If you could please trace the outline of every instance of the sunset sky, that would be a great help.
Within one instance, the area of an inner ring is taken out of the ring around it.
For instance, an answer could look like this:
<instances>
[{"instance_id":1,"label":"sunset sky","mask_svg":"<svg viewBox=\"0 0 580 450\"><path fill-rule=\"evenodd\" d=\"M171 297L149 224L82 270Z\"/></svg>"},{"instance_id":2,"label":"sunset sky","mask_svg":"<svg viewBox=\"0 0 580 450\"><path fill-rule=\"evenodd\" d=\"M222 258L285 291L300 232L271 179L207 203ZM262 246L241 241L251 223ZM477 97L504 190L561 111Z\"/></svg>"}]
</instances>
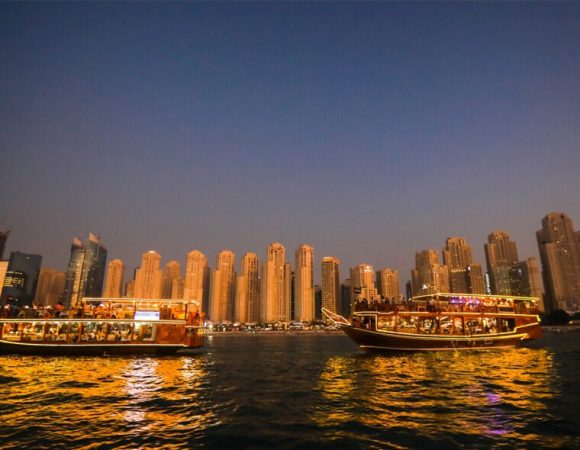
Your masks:
<instances>
[{"instance_id":1,"label":"sunset sky","mask_svg":"<svg viewBox=\"0 0 580 450\"><path fill-rule=\"evenodd\" d=\"M290 262L299 243L314 245L317 271L324 255L342 258L341 278L347 278L347 268L362 262L399 269L402 283L410 276L416 250L442 247L447 236L465 236L474 249L476 261L484 265L483 244L492 229L505 229L518 244L520 258L538 255L535 233L543 216L552 210L566 212L580 229L580 2L407 3L365 2L269 3L56 2L52 3L0 3L0 227L12 227L5 257L13 250L43 254L43 266L65 270L71 239L78 234L99 233L113 258L125 260L128 275L150 248L184 264L186 253L194 248L205 252L213 268L217 251L229 247L240 259L245 251L254 251L263 260L267 244L276 240L285 245Z\"/></svg>"}]
</instances>

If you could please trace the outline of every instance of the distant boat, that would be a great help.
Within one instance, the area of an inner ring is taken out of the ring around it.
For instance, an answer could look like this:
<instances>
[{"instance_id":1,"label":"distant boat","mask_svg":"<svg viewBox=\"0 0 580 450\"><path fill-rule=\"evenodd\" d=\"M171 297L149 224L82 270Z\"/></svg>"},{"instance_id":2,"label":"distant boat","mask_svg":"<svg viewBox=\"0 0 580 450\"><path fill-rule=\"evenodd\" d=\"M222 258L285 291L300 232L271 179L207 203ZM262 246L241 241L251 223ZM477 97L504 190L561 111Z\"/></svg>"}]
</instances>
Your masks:
<instances>
[{"instance_id":1,"label":"distant boat","mask_svg":"<svg viewBox=\"0 0 580 450\"><path fill-rule=\"evenodd\" d=\"M531 297L497 296L472 294L453 294L444 293L414 297L405 304L393 305L376 302L357 302L351 321L335 313L323 308L323 315L337 325L365 351L421 351L478 350L515 347L525 341L539 338L543 335L537 309L538 299Z\"/></svg>"},{"instance_id":2,"label":"distant boat","mask_svg":"<svg viewBox=\"0 0 580 450\"><path fill-rule=\"evenodd\" d=\"M46 309L22 309L18 317L10 317L0 318L0 353L10 353L32 355L86 355L171 354L181 350L198 348L204 345L204 318L195 302L184 300L160 300L117 298L84 298L81 308L68 310Z\"/></svg>"}]
</instances>

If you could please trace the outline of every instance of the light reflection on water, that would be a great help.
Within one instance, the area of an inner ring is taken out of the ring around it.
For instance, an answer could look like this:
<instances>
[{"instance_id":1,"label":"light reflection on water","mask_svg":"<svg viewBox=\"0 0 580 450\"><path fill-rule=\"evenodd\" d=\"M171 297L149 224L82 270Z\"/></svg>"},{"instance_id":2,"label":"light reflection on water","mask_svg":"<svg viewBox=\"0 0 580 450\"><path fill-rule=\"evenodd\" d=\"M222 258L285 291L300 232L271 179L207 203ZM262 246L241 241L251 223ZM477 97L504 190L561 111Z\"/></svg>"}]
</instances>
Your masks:
<instances>
[{"instance_id":1,"label":"light reflection on water","mask_svg":"<svg viewBox=\"0 0 580 450\"><path fill-rule=\"evenodd\" d=\"M190 448L197 445L212 448L415 448L419 447L450 448L530 447L573 448L579 440L580 422L575 411L580 395L578 384L579 353L545 349L536 350L522 349L494 352L375 355L362 354L343 335L301 336L216 337L209 342L207 350L198 355L155 358L48 358L0 356L0 448L45 447Z\"/></svg>"}]
</instances>

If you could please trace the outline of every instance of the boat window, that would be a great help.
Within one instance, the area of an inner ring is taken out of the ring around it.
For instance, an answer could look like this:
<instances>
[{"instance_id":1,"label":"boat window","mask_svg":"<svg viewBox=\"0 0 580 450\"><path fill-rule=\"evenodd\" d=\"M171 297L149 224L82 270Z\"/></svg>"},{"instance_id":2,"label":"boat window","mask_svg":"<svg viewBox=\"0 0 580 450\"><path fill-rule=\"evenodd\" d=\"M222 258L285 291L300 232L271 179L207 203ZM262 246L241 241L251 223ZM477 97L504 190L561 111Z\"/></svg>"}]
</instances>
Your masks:
<instances>
[{"instance_id":1,"label":"boat window","mask_svg":"<svg viewBox=\"0 0 580 450\"><path fill-rule=\"evenodd\" d=\"M484 332L487 334L493 334L497 333L497 318L493 317L495 318L484 318L483 321Z\"/></svg>"},{"instance_id":2,"label":"boat window","mask_svg":"<svg viewBox=\"0 0 580 450\"><path fill-rule=\"evenodd\" d=\"M465 320L465 325L468 333L471 334L480 334L484 333L484 330L481 318L471 318Z\"/></svg>"},{"instance_id":3,"label":"boat window","mask_svg":"<svg viewBox=\"0 0 580 450\"><path fill-rule=\"evenodd\" d=\"M504 332L513 331L515 327L515 319L501 319L501 330Z\"/></svg>"},{"instance_id":4,"label":"boat window","mask_svg":"<svg viewBox=\"0 0 580 450\"><path fill-rule=\"evenodd\" d=\"M421 318L420 321L419 330L421 333L428 334L433 334L437 332L437 322L435 318Z\"/></svg>"},{"instance_id":5,"label":"boat window","mask_svg":"<svg viewBox=\"0 0 580 450\"><path fill-rule=\"evenodd\" d=\"M35 340L35 341L43 339L44 331L44 322L36 322L34 323L29 323L25 325L23 333L23 339L28 340Z\"/></svg>"},{"instance_id":6,"label":"boat window","mask_svg":"<svg viewBox=\"0 0 580 450\"><path fill-rule=\"evenodd\" d=\"M150 341L154 340L154 328L152 324L148 323L137 323L135 326L135 332L136 340L145 340Z\"/></svg>"},{"instance_id":7,"label":"boat window","mask_svg":"<svg viewBox=\"0 0 580 450\"><path fill-rule=\"evenodd\" d=\"M452 317L448 316L442 316L440 319L440 329L442 334L453 334L453 321Z\"/></svg>"},{"instance_id":8,"label":"boat window","mask_svg":"<svg viewBox=\"0 0 580 450\"><path fill-rule=\"evenodd\" d=\"M46 329L45 339L48 340L57 340L58 332L58 328L59 324L55 322L49 322Z\"/></svg>"},{"instance_id":9,"label":"boat window","mask_svg":"<svg viewBox=\"0 0 580 450\"><path fill-rule=\"evenodd\" d=\"M104 341L106 338L106 334L107 324L104 322L90 322L83 326L83 331L81 335L81 341Z\"/></svg>"},{"instance_id":10,"label":"boat window","mask_svg":"<svg viewBox=\"0 0 580 450\"><path fill-rule=\"evenodd\" d=\"M396 320L394 316L379 316L377 326L379 330L390 331L394 331L396 323Z\"/></svg>"},{"instance_id":11,"label":"boat window","mask_svg":"<svg viewBox=\"0 0 580 450\"><path fill-rule=\"evenodd\" d=\"M416 317L398 316L397 321L397 331L407 333L417 333L417 321Z\"/></svg>"}]
</instances>

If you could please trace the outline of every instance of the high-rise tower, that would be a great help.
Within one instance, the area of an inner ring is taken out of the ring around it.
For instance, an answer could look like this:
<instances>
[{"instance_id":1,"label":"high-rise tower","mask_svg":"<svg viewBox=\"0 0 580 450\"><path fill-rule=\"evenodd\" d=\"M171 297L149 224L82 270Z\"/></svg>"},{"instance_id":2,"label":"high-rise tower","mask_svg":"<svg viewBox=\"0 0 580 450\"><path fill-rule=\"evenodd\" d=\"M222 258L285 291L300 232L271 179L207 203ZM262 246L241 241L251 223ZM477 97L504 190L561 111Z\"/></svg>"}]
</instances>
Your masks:
<instances>
[{"instance_id":1,"label":"high-rise tower","mask_svg":"<svg viewBox=\"0 0 580 450\"><path fill-rule=\"evenodd\" d=\"M509 234L504 231L497 230L488 235L488 242L484 245L488 272L490 280L492 294L502 295L511 293L509 275L511 266L518 262L518 257L516 243L511 240Z\"/></svg>"},{"instance_id":2,"label":"high-rise tower","mask_svg":"<svg viewBox=\"0 0 580 450\"><path fill-rule=\"evenodd\" d=\"M289 321L291 318L291 281L292 273L290 265L285 263L285 247L281 244L277 242L271 244L267 247L266 260L262 266L261 288L260 299L260 320L264 322Z\"/></svg>"},{"instance_id":3,"label":"high-rise tower","mask_svg":"<svg viewBox=\"0 0 580 450\"><path fill-rule=\"evenodd\" d=\"M181 265L176 261L173 260L166 263L164 271L164 276L162 298L167 299L173 298L172 293L179 287L175 287L177 286L181 277L180 274Z\"/></svg>"},{"instance_id":4,"label":"high-rise tower","mask_svg":"<svg viewBox=\"0 0 580 450\"><path fill-rule=\"evenodd\" d=\"M19 252L11 252L5 276L0 298L0 305L6 305L31 306L36 292L42 257L41 255L33 254L27 254Z\"/></svg>"},{"instance_id":5,"label":"high-rise tower","mask_svg":"<svg viewBox=\"0 0 580 450\"><path fill-rule=\"evenodd\" d=\"M194 300L198 302L201 310L207 313L209 309L209 299L210 289L209 285L210 277L210 271L207 258L203 253L197 250L193 250L187 254L186 261L186 266L184 284L184 299L189 300Z\"/></svg>"},{"instance_id":6,"label":"high-rise tower","mask_svg":"<svg viewBox=\"0 0 580 450\"><path fill-rule=\"evenodd\" d=\"M342 312L341 303L341 294L339 268L340 266L340 259L330 256L322 258L322 284L321 282L322 307L333 312Z\"/></svg>"},{"instance_id":7,"label":"high-rise tower","mask_svg":"<svg viewBox=\"0 0 580 450\"><path fill-rule=\"evenodd\" d=\"M377 272L377 282L379 290L379 295L383 298L392 301L396 301L400 300L399 274L397 270L387 268L383 268L383 269Z\"/></svg>"},{"instance_id":8,"label":"high-rise tower","mask_svg":"<svg viewBox=\"0 0 580 450\"><path fill-rule=\"evenodd\" d=\"M161 255L152 250L143 254L142 257L141 267L136 270L134 289L134 298L151 299L160 299L162 295L164 274L162 269L160 269Z\"/></svg>"},{"instance_id":9,"label":"high-rise tower","mask_svg":"<svg viewBox=\"0 0 580 450\"><path fill-rule=\"evenodd\" d=\"M315 306L314 283L314 250L312 246L305 244L301 244L297 249L295 253L295 310L294 319L301 321L311 321L315 319Z\"/></svg>"},{"instance_id":10,"label":"high-rise tower","mask_svg":"<svg viewBox=\"0 0 580 450\"><path fill-rule=\"evenodd\" d=\"M232 321L234 313L235 283L236 278L235 267L235 254L229 250L223 250L217 254L216 269L211 273L210 302L209 316L213 322L225 321Z\"/></svg>"},{"instance_id":11,"label":"high-rise tower","mask_svg":"<svg viewBox=\"0 0 580 450\"><path fill-rule=\"evenodd\" d=\"M368 301L380 299L375 283L375 271L372 265L363 263L350 270L350 275L352 294L352 300L356 302L357 301L367 300Z\"/></svg>"},{"instance_id":12,"label":"high-rise tower","mask_svg":"<svg viewBox=\"0 0 580 450\"><path fill-rule=\"evenodd\" d=\"M416 252L415 257L415 268L412 272L412 292L413 296L429 294L450 292L449 270L447 266L440 264L439 256L437 251L433 249L427 249L420 252Z\"/></svg>"},{"instance_id":13,"label":"high-rise tower","mask_svg":"<svg viewBox=\"0 0 580 450\"><path fill-rule=\"evenodd\" d=\"M103 293L103 297L110 298L120 298L122 295L123 282L124 274L124 266L123 262L119 259L113 259L108 265L105 281L105 285Z\"/></svg>"},{"instance_id":14,"label":"high-rise tower","mask_svg":"<svg viewBox=\"0 0 580 450\"><path fill-rule=\"evenodd\" d=\"M473 264L472 255L472 250L463 237L449 237L446 241L446 247L443 252L445 265L447 265L450 277L450 291L456 293L485 293L482 269L479 264Z\"/></svg>"},{"instance_id":15,"label":"high-rise tower","mask_svg":"<svg viewBox=\"0 0 580 450\"><path fill-rule=\"evenodd\" d=\"M89 232L88 238L83 245L80 239L74 237L71 247L71 253L67 270L65 286L64 301L64 306L68 308L81 306L82 297L100 297L102 292L106 265L107 251L99 237Z\"/></svg>"},{"instance_id":16,"label":"high-rise tower","mask_svg":"<svg viewBox=\"0 0 580 450\"><path fill-rule=\"evenodd\" d=\"M565 213L553 212L546 215L542 220L542 229L536 233L542 266L542 272L547 299L546 306L547 313L557 309L573 312L580 310L580 244L579 233L574 231L572 220Z\"/></svg>"},{"instance_id":17,"label":"high-rise tower","mask_svg":"<svg viewBox=\"0 0 580 450\"><path fill-rule=\"evenodd\" d=\"M237 278L236 285L235 309L234 320L242 323L255 322L259 322L259 264L257 254L249 252L242 257L240 274Z\"/></svg>"}]
</instances>

